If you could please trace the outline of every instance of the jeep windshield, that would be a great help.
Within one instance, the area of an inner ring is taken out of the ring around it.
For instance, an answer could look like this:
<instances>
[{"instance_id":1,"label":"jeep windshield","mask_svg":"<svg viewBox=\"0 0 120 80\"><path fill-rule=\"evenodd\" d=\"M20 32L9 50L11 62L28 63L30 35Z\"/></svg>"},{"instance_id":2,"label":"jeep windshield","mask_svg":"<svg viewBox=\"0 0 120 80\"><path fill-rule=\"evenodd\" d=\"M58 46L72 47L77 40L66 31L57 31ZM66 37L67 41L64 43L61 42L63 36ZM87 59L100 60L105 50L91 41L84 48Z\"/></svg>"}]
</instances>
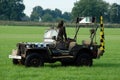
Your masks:
<instances>
[{"instance_id":1,"label":"jeep windshield","mask_svg":"<svg viewBox=\"0 0 120 80\"><path fill-rule=\"evenodd\" d=\"M54 29L49 29L51 30L46 31L44 35L44 42L52 42L56 41L51 38L56 37L57 39L58 31Z\"/></svg>"}]
</instances>

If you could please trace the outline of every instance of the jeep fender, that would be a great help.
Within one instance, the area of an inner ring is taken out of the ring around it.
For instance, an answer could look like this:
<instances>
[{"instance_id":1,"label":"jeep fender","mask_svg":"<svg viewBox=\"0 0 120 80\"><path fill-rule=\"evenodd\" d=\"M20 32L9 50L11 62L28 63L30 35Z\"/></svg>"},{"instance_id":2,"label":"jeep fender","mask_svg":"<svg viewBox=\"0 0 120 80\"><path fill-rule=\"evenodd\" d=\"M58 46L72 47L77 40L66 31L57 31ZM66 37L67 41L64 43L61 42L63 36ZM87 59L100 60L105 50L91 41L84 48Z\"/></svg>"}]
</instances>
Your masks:
<instances>
[{"instance_id":1,"label":"jeep fender","mask_svg":"<svg viewBox=\"0 0 120 80\"><path fill-rule=\"evenodd\" d=\"M85 52L89 54L90 54L91 58L92 57L92 53L90 49L86 47L85 47L82 45L77 45L71 49L70 54L74 56L75 58L79 55Z\"/></svg>"},{"instance_id":2,"label":"jeep fender","mask_svg":"<svg viewBox=\"0 0 120 80\"><path fill-rule=\"evenodd\" d=\"M48 48L43 48L39 49L41 48L37 49L38 48L34 49L28 49L26 53L26 57L31 54L34 53L36 53L41 56L45 59L48 59L50 57L51 53L52 52L47 49Z\"/></svg>"}]
</instances>

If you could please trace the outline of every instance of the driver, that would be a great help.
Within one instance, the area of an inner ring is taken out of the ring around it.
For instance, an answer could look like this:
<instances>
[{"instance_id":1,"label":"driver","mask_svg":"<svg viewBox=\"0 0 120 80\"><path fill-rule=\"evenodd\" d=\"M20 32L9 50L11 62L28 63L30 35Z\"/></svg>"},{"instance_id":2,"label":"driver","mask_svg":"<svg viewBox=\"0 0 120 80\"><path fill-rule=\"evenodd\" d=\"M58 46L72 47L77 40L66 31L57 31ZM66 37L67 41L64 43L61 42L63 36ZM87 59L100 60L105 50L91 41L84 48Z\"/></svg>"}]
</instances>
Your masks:
<instances>
[{"instance_id":1,"label":"driver","mask_svg":"<svg viewBox=\"0 0 120 80\"><path fill-rule=\"evenodd\" d=\"M66 31L63 20L61 20L59 24L58 22L57 30L58 30L57 43L56 48L59 49L67 49L67 44L66 46L67 38Z\"/></svg>"},{"instance_id":2,"label":"driver","mask_svg":"<svg viewBox=\"0 0 120 80\"><path fill-rule=\"evenodd\" d=\"M59 24L58 22L57 30L58 28L58 34L57 41L65 41L63 40L67 41L66 29L65 28L63 20L61 20Z\"/></svg>"}]
</instances>

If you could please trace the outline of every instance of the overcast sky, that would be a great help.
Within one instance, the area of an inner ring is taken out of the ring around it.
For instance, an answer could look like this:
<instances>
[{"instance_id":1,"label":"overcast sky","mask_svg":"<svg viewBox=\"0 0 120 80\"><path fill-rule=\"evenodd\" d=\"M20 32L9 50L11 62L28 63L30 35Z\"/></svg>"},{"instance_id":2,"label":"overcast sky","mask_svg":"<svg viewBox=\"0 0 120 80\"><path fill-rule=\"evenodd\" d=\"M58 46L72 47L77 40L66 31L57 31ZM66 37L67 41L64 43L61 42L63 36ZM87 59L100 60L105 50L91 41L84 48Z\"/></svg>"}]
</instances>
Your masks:
<instances>
[{"instance_id":1,"label":"overcast sky","mask_svg":"<svg viewBox=\"0 0 120 80\"><path fill-rule=\"evenodd\" d=\"M71 11L74 5L74 2L78 1L76 0L23 0L25 7L24 13L25 12L29 17L33 9L33 7L38 6L40 6L44 9L49 8L53 10L56 8L60 9L62 12L66 12L64 11L68 12L72 12ZM120 0L104 0L107 2L112 3L110 4L115 3L120 4Z\"/></svg>"}]
</instances>

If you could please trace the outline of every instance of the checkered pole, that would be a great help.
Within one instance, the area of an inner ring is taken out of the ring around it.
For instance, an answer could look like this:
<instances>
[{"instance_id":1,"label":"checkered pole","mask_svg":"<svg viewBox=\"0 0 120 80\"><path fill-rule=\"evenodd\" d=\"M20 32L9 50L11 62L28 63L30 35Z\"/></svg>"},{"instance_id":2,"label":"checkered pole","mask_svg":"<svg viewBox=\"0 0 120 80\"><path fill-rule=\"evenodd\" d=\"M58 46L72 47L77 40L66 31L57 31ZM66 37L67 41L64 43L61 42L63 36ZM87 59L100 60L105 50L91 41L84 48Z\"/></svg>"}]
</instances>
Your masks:
<instances>
[{"instance_id":1,"label":"checkered pole","mask_svg":"<svg viewBox=\"0 0 120 80\"><path fill-rule=\"evenodd\" d=\"M103 18L104 17L100 16L100 50L104 52L105 50L105 43L104 40L105 42L104 31Z\"/></svg>"}]
</instances>

